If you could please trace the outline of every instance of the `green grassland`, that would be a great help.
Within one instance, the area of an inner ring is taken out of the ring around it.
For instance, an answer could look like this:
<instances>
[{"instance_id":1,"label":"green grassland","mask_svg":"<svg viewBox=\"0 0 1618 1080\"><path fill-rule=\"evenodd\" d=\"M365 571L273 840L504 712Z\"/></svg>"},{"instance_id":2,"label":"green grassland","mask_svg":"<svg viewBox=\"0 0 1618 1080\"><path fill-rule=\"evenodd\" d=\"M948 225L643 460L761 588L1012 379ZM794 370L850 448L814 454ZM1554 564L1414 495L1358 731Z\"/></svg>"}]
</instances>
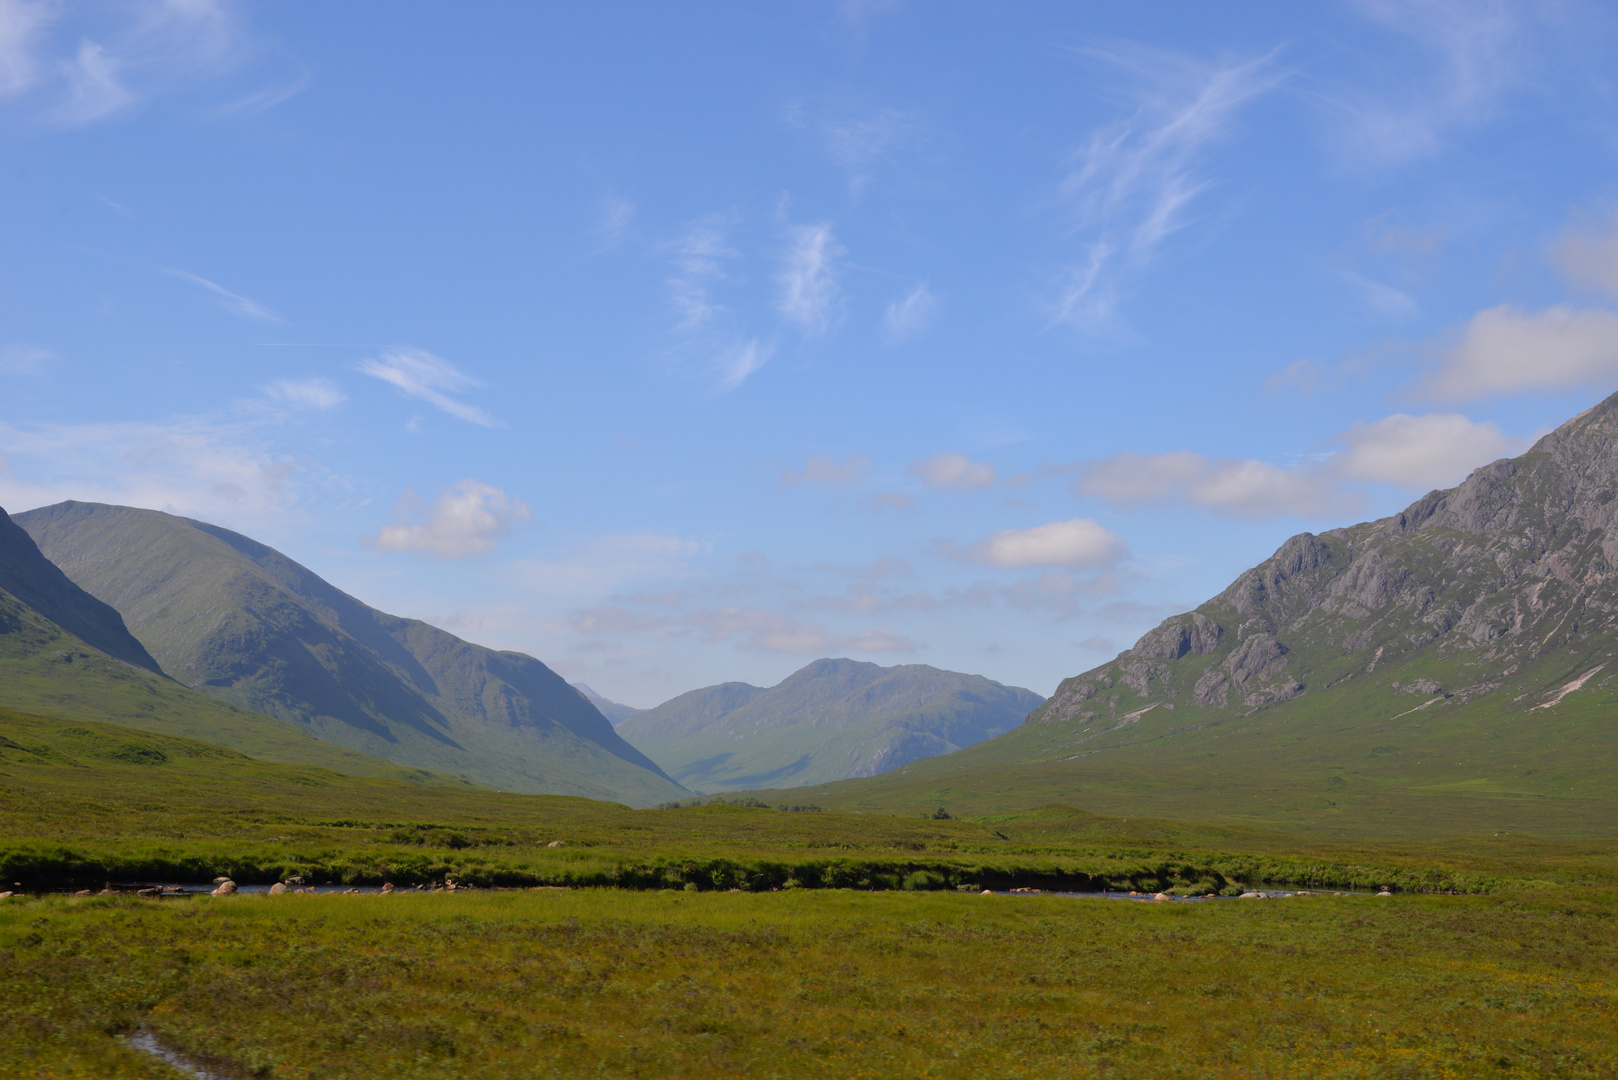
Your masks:
<instances>
[{"instance_id":1,"label":"green grassland","mask_svg":"<svg viewBox=\"0 0 1618 1080\"><path fill-rule=\"evenodd\" d=\"M208 880L222 873L248 884L296 875L341 883L424 882L450 875L485 886L568 885L766 890L780 888L945 889L989 885L1234 892L1247 885L1273 884L1473 891L1544 884L1618 884L1618 841L1480 836L1440 842L1333 842L1237 826L1102 817L1062 803L969 819L851 812L797 812L716 804L681 809L643 810L571 797L520 795L347 776L318 768L260 762L221 747L112 726L0 713L0 876L29 888L100 887L107 881Z\"/></svg>"},{"instance_id":2,"label":"green grassland","mask_svg":"<svg viewBox=\"0 0 1618 1080\"><path fill-rule=\"evenodd\" d=\"M1319 838L1397 837L1428 840L1498 831L1570 837L1618 836L1618 668L1609 668L1555 705L1539 709L1558 689L1609 659L1605 649L1546 657L1482 697L1413 695L1391 688L1428 678L1446 687L1466 687L1476 678L1465 655L1417 656L1367 677L1323 656L1315 663L1322 686L1287 702L1253 710L1168 707L1119 683L1112 691L1111 713L1119 718L1155 705L1121 726L1028 722L999 738L947 756L925 759L872 779L791 789L788 797L827 806L894 812L941 805L968 815L1008 811L1045 801L1067 801L1100 814L1230 822ZM1188 682L1219 657L1186 657ZM781 792L751 792L760 798L781 798Z\"/></svg>"},{"instance_id":3,"label":"green grassland","mask_svg":"<svg viewBox=\"0 0 1618 1080\"><path fill-rule=\"evenodd\" d=\"M108 722L159 734L181 736L229 747L266 761L319 766L358 776L384 777L416 783L465 785L464 781L436 772L404 766L316 739L280 720L223 703L159 675L111 658L63 631L0 590L0 710L10 709L49 716Z\"/></svg>"},{"instance_id":4,"label":"green grassland","mask_svg":"<svg viewBox=\"0 0 1618 1080\"><path fill-rule=\"evenodd\" d=\"M128 896L1 903L0 1071L4 1076L170 1078L180 1074L120 1041L137 1030L227 1075L286 1078L397 1077L951 1077L1010 1076L1608 1077L1618 1072L1618 890L1473 897L1308 897L1171 904L1056 898L825 891L748 894L594 890L139 901Z\"/></svg>"}]
</instances>

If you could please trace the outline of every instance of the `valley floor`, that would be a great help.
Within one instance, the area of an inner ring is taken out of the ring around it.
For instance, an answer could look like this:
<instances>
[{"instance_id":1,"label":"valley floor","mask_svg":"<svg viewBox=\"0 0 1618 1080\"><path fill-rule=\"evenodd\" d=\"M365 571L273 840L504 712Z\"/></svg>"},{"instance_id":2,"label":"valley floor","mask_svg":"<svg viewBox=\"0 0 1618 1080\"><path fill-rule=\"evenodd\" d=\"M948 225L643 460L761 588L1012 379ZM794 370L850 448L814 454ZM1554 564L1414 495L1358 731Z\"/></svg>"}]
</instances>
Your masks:
<instances>
[{"instance_id":1,"label":"valley floor","mask_svg":"<svg viewBox=\"0 0 1618 1080\"><path fill-rule=\"evenodd\" d=\"M1589 888L1483 896L1311 897L1179 905L944 893L793 891L768 894L559 890L394 896L294 896L146 901L123 897L1 902L0 1074L18 1077L174 1077L181 1074L128 1042L146 1036L223 1075L279 1077L653 1077L1310 1076L1314 1077L1611 1076L1618 1074L1618 889Z\"/></svg>"}]
</instances>

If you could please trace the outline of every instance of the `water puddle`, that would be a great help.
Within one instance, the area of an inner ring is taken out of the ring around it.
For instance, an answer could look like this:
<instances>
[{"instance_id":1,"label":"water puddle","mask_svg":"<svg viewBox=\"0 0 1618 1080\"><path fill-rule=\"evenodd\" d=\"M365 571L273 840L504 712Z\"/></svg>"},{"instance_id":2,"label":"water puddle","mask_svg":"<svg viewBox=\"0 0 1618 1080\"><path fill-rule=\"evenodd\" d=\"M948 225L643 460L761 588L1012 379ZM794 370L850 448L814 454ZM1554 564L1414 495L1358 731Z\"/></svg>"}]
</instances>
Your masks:
<instances>
[{"instance_id":1,"label":"water puddle","mask_svg":"<svg viewBox=\"0 0 1618 1080\"><path fill-rule=\"evenodd\" d=\"M152 1032L142 1031L122 1039L126 1046L157 1058L176 1069L200 1080L231 1080L226 1074L214 1072L192 1061L161 1043Z\"/></svg>"}]
</instances>

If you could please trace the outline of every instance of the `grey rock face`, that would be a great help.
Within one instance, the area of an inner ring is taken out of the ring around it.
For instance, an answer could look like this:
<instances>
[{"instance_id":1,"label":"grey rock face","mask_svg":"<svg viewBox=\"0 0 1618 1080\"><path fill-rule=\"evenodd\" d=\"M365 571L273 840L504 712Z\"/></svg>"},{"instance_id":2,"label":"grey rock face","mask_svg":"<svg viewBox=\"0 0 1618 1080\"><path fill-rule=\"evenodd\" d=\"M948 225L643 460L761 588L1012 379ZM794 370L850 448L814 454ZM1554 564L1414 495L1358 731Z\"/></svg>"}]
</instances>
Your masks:
<instances>
[{"instance_id":1,"label":"grey rock face","mask_svg":"<svg viewBox=\"0 0 1618 1080\"><path fill-rule=\"evenodd\" d=\"M1468 698L1499 689L1499 674L1554 652L1589 646L1603 634L1618 649L1618 394L1549 433L1523 456L1482 466L1455 488L1430 493L1388 519L1294 537L1195 611L1165 620L1114 661L1065 681L1029 722L1050 723L1119 715L1149 701L1208 709L1260 708L1308 693L1323 664L1345 677L1344 656L1354 658L1347 672L1362 677L1420 654L1446 658L1472 656L1478 683L1454 692ZM1401 689L1421 695L1447 694L1437 680L1418 680ZM1126 689L1135 699L1118 701L1114 686Z\"/></svg>"}]
</instances>

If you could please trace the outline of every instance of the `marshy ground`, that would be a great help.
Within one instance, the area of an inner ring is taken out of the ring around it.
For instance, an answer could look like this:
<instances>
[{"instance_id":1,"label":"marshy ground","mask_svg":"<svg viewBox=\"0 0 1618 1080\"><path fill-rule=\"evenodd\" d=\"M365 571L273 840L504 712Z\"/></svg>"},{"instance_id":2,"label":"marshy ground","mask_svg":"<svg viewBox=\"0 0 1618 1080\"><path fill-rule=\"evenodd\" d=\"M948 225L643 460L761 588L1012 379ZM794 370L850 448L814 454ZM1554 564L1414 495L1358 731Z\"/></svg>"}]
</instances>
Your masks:
<instances>
[{"instance_id":1,"label":"marshy ground","mask_svg":"<svg viewBox=\"0 0 1618 1080\"><path fill-rule=\"evenodd\" d=\"M0 904L0 1015L5 1075L32 1077L172 1077L183 1074L126 1043L138 1031L223 1075L299 1078L399 1076L845 1077L1112 1076L1610 1076L1618 1074L1618 888L1590 887L1471 896L1317 896L1210 904L1126 904L1053 897L824 890L751 893L577 889L392 896L239 896L220 899L34 898Z\"/></svg>"}]
</instances>

